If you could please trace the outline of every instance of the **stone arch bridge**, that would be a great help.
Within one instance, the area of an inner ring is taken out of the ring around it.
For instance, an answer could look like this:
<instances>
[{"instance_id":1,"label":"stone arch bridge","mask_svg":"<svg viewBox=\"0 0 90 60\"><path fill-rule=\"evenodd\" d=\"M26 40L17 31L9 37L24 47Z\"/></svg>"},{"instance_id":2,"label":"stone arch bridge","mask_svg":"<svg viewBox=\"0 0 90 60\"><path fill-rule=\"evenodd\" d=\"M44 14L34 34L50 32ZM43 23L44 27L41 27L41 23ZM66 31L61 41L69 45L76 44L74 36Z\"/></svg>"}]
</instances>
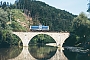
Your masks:
<instances>
[{"instance_id":1,"label":"stone arch bridge","mask_svg":"<svg viewBox=\"0 0 90 60\"><path fill-rule=\"evenodd\" d=\"M68 33L55 32L14 32L12 33L16 35L22 40L23 46L28 46L30 40L35 36L39 34L45 34L51 36L56 42L56 46L62 47L63 44L66 39L68 38L70 34Z\"/></svg>"}]
</instances>

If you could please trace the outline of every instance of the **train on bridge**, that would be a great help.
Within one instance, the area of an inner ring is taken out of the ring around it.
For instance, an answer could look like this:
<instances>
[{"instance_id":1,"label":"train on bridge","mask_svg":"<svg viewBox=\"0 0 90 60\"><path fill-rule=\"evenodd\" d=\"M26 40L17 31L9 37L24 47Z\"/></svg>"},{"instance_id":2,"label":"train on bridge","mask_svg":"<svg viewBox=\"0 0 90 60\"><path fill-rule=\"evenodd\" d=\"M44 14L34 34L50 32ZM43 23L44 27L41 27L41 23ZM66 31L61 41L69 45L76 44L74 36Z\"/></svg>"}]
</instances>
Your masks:
<instances>
[{"instance_id":1,"label":"train on bridge","mask_svg":"<svg viewBox=\"0 0 90 60\"><path fill-rule=\"evenodd\" d=\"M49 26L39 25L37 26L30 26L30 31L49 31Z\"/></svg>"}]
</instances>

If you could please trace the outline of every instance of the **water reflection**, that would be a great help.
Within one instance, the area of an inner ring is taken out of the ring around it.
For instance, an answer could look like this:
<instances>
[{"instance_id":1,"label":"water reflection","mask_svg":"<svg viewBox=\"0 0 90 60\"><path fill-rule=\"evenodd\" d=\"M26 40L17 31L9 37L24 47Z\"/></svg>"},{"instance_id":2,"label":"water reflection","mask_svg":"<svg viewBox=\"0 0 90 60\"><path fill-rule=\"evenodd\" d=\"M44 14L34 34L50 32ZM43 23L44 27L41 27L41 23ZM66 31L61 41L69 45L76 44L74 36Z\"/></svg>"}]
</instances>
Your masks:
<instances>
[{"instance_id":1,"label":"water reflection","mask_svg":"<svg viewBox=\"0 0 90 60\"><path fill-rule=\"evenodd\" d=\"M16 57L12 59L7 59L10 60L34 60L36 59L32 57L28 50L28 47L23 47L23 49L21 53Z\"/></svg>"},{"instance_id":2,"label":"water reflection","mask_svg":"<svg viewBox=\"0 0 90 60\"><path fill-rule=\"evenodd\" d=\"M49 59L56 53L57 49L58 48L54 47L43 45L35 46L37 45L31 45L29 49L30 54L35 58L38 60L45 60Z\"/></svg>"},{"instance_id":3,"label":"water reflection","mask_svg":"<svg viewBox=\"0 0 90 60\"><path fill-rule=\"evenodd\" d=\"M37 46L33 45L35 46L32 45L32 46L28 48L29 47L23 47L23 49L21 53L15 58L11 59L7 59L10 60L68 60L63 53L64 52L60 49L55 48L57 47L44 46Z\"/></svg>"},{"instance_id":4,"label":"water reflection","mask_svg":"<svg viewBox=\"0 0 90 60\"><path fill-rule=\"evenodd\" d=\"M61 50L61 48L59 48L48 46L40 46L32 45L28 48L29 47L23 47L23 50L21 46L21 48L15 46L11 48L0 48L0 60L90 60L90 54L86 54L71 52L66 50L62 51L64 50Z\"/></svg>"},{"instance_id":5,"label":"water reflection","mask_svg":"<svg viewBox=\"0 0 90 60\"><path fill-rule=\"evenodd\" d=\"M21 52L22 50L22 46L21 48L17 46L13 46L15 47L7 48L0 48L0 60L5 60L17 57Z\"/></svg>"},{"instance_id":6,"label":"water reflection","mask_svg":"<svg viewBox=\"0 0 90 60\"><path fill-rule=\"evenodd\" d=\"M54 56L49 59L50 60L68 60L66 56L64 54L62 48L58 48Z\"/></svg>"}]
</instances>

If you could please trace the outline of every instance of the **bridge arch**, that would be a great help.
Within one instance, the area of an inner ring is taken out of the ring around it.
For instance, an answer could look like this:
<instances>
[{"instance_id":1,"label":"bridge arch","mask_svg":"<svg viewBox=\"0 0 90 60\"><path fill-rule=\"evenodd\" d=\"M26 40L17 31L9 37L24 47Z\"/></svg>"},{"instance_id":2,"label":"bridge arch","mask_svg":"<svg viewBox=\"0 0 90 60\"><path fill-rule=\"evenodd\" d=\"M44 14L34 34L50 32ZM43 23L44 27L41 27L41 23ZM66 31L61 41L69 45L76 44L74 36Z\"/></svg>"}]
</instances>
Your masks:
<instances>
[{"instance_id":1,"label":"bridge arch","mask_svg":"<svg viewBox=\"0 0 90 60\"><path fill-rule=\"evenodd\" d=\"M32 37L32 38L29 42L29 44L38 43L46 43L44 44L49 43L55 43L57 42L53 39L54 38L46 34L37 34L37 35ZM36 41L35 42L35 40L36 40Z\"/></svg>"},{"instance_id":2,"label":"bridge arch","mask_svg":"<svg viewBox=\"0 0 90 60\"><path fill-rule=\"evenodd\" d=\"M69 37L69 33L63 33L51 32L13 32L13 34L15 34L20 37L23 43L23 46L28 46L30 40L35 36L39 34L45 34L50 36L56 41L56 45L62 47L63 44L65 40Z\"/></svg>"}]
</instances>

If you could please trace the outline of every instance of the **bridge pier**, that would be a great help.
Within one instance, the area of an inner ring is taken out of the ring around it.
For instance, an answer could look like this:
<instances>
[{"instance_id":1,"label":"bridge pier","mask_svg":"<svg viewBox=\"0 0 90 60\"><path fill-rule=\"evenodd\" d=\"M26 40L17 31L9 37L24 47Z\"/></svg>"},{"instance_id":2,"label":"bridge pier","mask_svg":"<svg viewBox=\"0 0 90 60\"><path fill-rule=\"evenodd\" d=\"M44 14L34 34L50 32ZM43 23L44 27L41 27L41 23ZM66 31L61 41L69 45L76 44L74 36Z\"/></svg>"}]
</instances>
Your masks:
<instances>
[{"instance_id":1,"label":"bridge pier","mask_svg":"<svg viewBox=\"0 0 90 60\"><path fill-rule=\"evenodd\" d=\"M23 41L23 45L24 47L28 47L29 41L30 40L23 40L22 43Z\"/></svg>"},{"instance_id":2,"label":"bridge pier","mask_svg":"<svg viewBox=\"0 0 90 60\"><path fill-rule=\"evenodd\" d=\"M12 33L16 35L22 40L23 46L28 46L30 40L35 36L39 34L45 34L51 36L56 42L57 47L62 47L63 44L65 40L69 37L69 33L63 33L51 32L14 32Z\"/></svg>"}]
</instances>

